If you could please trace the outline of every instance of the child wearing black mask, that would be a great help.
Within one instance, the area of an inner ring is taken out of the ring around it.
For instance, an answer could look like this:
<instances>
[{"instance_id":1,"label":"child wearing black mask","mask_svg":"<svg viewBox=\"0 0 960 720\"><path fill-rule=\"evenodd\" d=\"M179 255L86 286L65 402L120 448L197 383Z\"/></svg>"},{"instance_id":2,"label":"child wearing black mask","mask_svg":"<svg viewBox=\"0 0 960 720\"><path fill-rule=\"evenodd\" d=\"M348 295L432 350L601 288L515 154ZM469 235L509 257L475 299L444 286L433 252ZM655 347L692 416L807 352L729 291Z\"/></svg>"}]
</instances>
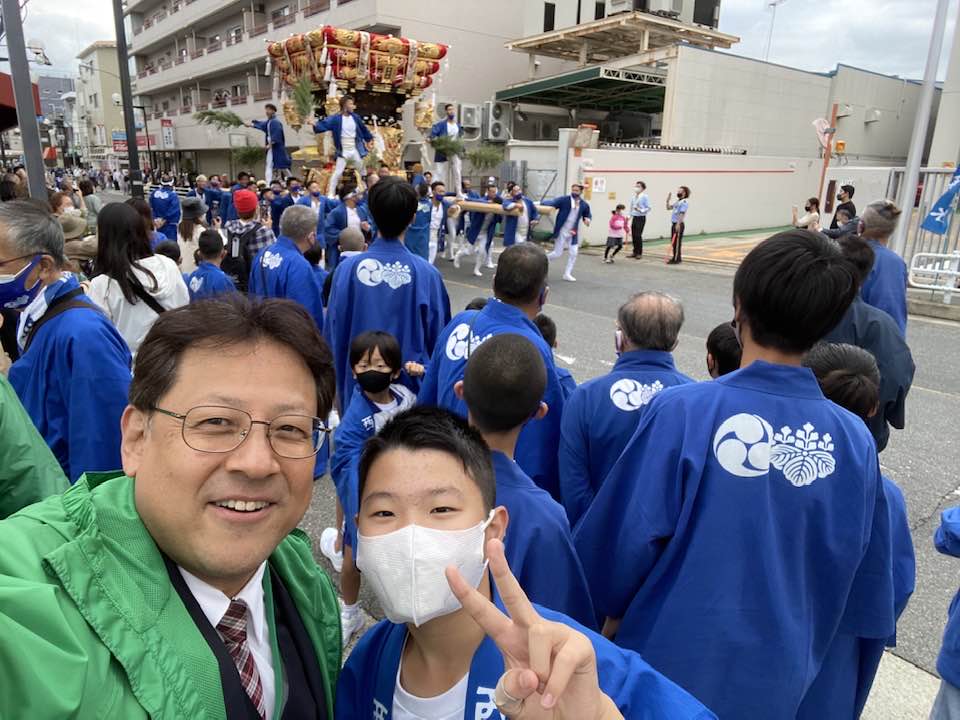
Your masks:
<instances>
[{"instance_id":1,"label":"child wearing black mask","mask_svg":"<svg viewBox=\"0 0 960 720\"><path fill-rule=\"evenodd\" d=\"M367 439L376 435L390 418L414 405L417 397L408 388L397 382L403 366L400 346L394 335L381 331L367 331L352 339L349 360L357 386L341 421L334 434L334 452L331 464L331 473L338 497L338 525L343 529L326 528L321 535L320 549L341 575L340 580L343 603L341 618L343 646L347 645L352 635L361 629L363 622L359 607L360 573L356 567L354 551L356 535L355 518L358 511L358 470L361 452Z\"/></svg>"}]
</instances>

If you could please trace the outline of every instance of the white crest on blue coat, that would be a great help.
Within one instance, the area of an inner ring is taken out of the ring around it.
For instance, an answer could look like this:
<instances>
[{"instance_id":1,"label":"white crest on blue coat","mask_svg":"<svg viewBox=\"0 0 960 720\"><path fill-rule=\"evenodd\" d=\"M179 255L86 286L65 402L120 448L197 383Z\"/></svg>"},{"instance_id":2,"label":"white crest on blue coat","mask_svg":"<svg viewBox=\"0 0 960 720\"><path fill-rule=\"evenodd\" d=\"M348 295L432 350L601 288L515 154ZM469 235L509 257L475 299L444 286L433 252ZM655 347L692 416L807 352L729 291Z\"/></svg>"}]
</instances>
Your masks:
<instances>
[{"instance_id":1,"label":"white crest on blue coat","mask_svg":"<svg viewBox=\"0 0 960 720\"><path fill-rule=\"evenodd\" d=\"M778 432L774 434L774 443L771 454L771 464L783 473L786 478L796 487L803 487L832 474L837 466L832 452L835 448L830 433L826 433L821 436L809 422L795 432L789 426L785 426Z\"/></svg>"},{"instance_id":2,"label":"white crest on blue coat","mask_svg":"<svg viewBox=\"0 0 960 720\"><path fill-rule=\"evenodd\" d=\"M633 412L648 404L657 393L664 389L663 384L658 380L648 385L631 378L621 378L612 385L609 392L610 398L615 406L622 411Z\"/></svg>"},{"instance_id":3,"label":"white crest on blue coat","mask_svg":"<svg viewBox=\"0 0 960 720\"><path fill-rule=\"evenodd\" d=\"M713 450L718 463L728 472L739 477L757 477L767 474L769 470L771 452L772 428L766 420L756 414L740 413L730 417L721 424L714 435Z\"/></svg>"},{"instance_id":4,"label":"white crest on blue coat","mask_svg":"<svg viewBox=\"0 0 960 720\"><path fill-rule=\"evenodd\" d=\"M261 262L262 267L269 269L276 269L282 263L283 257L278 253L267 250L262 257Z\"/></svg>"}]
</instances>

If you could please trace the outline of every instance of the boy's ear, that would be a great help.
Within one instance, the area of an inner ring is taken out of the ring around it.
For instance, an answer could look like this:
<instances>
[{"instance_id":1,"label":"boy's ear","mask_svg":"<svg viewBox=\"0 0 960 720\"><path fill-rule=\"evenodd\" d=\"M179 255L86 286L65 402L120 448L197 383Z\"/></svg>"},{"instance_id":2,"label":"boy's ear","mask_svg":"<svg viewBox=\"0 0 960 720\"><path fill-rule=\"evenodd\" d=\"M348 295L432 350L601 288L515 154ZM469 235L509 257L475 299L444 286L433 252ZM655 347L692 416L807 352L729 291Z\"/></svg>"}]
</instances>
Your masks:
<instances>
[{"instance_id":1,"label":"boy's ear","mask_svg":"<svg viewBox=\"0 0 960 720\"><path fill-rule=\"evenodd\" d=\"M540 402L538 409L534 416L534 419L540 420L547 416L549 409L549 405L545 402Z\"/></svg>"},{"instance_id":2,"label":"boy's ear","mask_svg":"<svg viewBox=\"0 0 960 720\"><path fill-rule=\"evenodd\" d=\"M463 400L464 398L464 382L461 380L456 382L453 389L455 394L458 399Z\"/></svg>"},{"instance_id":3,"label":"boy's ear","mask_svg":"<svg viewBox=\"0 0 960 720\"><path fill-rule=\"evenodd\" d=\"M496 538L502 541L505 537L506 530L509 524L509 513L506 507L501 505L494 508L493 513L493 517L485 531L484 546L488 540Z\"/></svg>"}]
</instances>

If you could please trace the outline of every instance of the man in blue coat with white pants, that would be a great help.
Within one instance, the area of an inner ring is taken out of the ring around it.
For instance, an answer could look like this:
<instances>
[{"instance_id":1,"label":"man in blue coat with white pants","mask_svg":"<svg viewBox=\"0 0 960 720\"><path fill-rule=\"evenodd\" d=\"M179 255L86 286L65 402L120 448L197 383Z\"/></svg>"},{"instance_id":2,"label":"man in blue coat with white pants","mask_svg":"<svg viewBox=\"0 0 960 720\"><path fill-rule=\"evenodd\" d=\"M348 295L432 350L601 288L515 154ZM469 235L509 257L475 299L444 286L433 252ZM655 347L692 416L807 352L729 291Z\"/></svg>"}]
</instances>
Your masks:
<instances>
[{"instance_id":1,"label":"man in blue coat with white pants","mask_svg":"<svg viewBox=\"0 0 960 720\"><path fill-rule=\"evenodd\" d=\"M347 95L340 98L341 113L317 121L314 126L314 133L332 131L336 152L336 164L331 176L327 194L329 198L336 198L337 187L348 163L358 168L362 167L363 159L368 154L368 143L372 142L373 136L360 117L355 111L355 102L351 96Z\"/></svg>"},{"instance_id":2,"label":"man in blue coat with white pants","mask_svg":"<svg viewBox=\"0 0 960 720\"><path fill-rule=\"evenodd\" d=\"M261 121L253 121L249 126L265 133L266 155L266 161L264 178L268 183L274 179L274 171L276 171L279 179L283 179L290 173L291 159L285 147L285 138L282 123L276 117L277 109L274 104L269 103L265 105L266 120Z\"/></svg>"},{"instance_id":3,"label":"man in blue coat with white pants","mask_svg":"<svg viewBox=\"0 0 960 720\"><path fill-rule=\"evenodd\" d=\"M579 225L581 220L589 227L592 216L589 204L581 198L583 186L575 182L571 187L571 194L544 202L543 204L557 208L553 233L554 249L548 256L549 260L557 259L561 257L566 248L569 252L568 259L563 276L564 281L575 282L572 272L577 257L579 246Z\"/></svg>"},{"instance_id":4,"label":"man in blue coat with white pants","mask_svg":"<svg viewBox=\"0 0 960 720\"><path fill-rule=\"evenodd\" d=\"M443 153L435 150L434 161L437 170L438 180L445 181L445 186L456 190L458 197L462 197L461 189L462 175L462 161L459 155L453 155L449 158ZM445 109L445 118L432 126L430 140L443 136L447 136L455 138L462 138L464 131L457 121L456 116L456 107L452 104L446 104Z\"/></svg>"}]
</instances>

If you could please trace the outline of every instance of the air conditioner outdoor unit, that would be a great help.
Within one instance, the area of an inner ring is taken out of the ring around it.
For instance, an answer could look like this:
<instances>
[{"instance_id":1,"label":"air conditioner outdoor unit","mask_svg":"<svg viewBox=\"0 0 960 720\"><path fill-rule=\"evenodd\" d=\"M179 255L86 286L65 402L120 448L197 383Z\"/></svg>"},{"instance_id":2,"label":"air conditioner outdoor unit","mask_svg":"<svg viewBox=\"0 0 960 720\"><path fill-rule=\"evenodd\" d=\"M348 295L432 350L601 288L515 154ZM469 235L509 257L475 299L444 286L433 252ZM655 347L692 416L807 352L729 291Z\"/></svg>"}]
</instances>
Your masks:
<instances>
[{"instance_id":1,"label":"air conditioner outdoor unit","mask_svg":"<svg viewBox=\"0 0 960 720\"><path fill-rule=\"evenodd\" d=\"M882 111L877 108L867 108L865 112L864 123L869 123L876 122L880 120L882 115Z\"/></svg>"},{"instance_id":2,"label":"air conditioner outdoor unit","mask_svg":"<svg viewBox=\"0 0 960 720\"><path fill-rule=\"evenodd\" d=\"M482 128L483 117L482 106L475 104L464 104L460 104L460 124L464 129L475 130Z\"/></svg>"},{"instance_id":3,"label":"air conditioner outdoor unit","mask_svg":"<svg viewBox=\"0 0 960 720\"><path fill-rule=\"evenodd\" d=\"M507 142L512 136L513 115L511 105L505 102L487 101L484 104L484 118L483 139L492 142Z\"/></svg>"},{"instance_id":4,"label":"air conditioner outdoor unit","mask_svg":"<svg viewBox=\"0 0 960 720\"><path fill-rule=\"evenodd\" d=\"M446 104L453 104L456 108L456 103L451 101L446 100L442 100L437 102L435 108L435 114L437 119L441 119L446 117L445 108Z\"/></svg>"},{"instance_id":5,"label":"air conditioner outdoor unit","mask_svg":"<svg viewBox=\"0 0 960 720\"><path fill-rule=\"evenodd\" d=\"M683 0L649 0L648 5L648 12L671 17L675 17L681 14L683 7Z\"/></svg>"}]
</instances>

